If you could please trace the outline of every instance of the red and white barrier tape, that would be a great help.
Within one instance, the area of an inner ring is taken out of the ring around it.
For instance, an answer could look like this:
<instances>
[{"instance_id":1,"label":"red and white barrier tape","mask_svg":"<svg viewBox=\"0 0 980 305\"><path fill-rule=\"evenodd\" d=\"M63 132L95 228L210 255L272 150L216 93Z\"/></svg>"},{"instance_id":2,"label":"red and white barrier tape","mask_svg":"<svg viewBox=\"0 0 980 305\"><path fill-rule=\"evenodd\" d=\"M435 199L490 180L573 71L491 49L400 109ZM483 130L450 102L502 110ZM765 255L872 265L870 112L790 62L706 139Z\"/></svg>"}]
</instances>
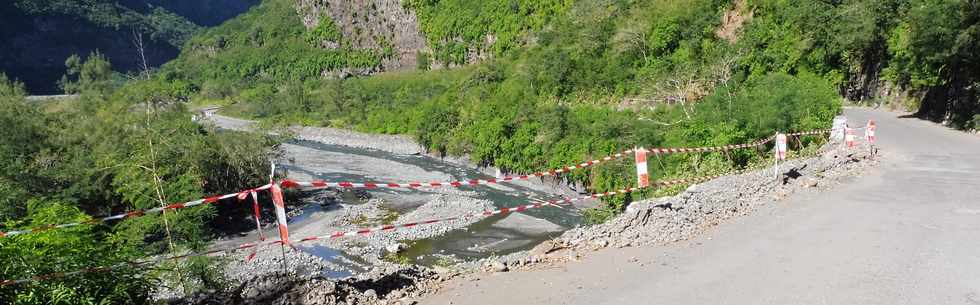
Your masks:
<instances>
[{"instance_id":1,"label":"red and white barrier tape","mask_svg":"<svg viewBox=\"0 0 980 305\"><path fill-rule=\"evenodd\" d=\"M707 152L724 151L736 149L749 148L760 146L765 144L773 140L773 136L768 138L749 143L707 147L677 148L658 148L648 149L647 151L652 153L661 155L665 154L699 152Z\"/></svg>"},{"instance_id":2,"label":"red and white barrier tape","mask_svg":"<svg viewBox=\"0 0 980 305\"><path fill-rule=\"evenodd\" d=\"M407 188L411 189L441 187L454 187L496 184L518 180L527 180L532 177L554 176L558 174L570 172L575 169L586 168L600 163L618 159L636 152L633 148L616 154L570 166L565 166L559 169L550 170L526 175L508 176L492 179L475 179L463 181L437 182L384 183L380 182L329 182L321 180L307 181L299 181L287 179L280 182L281 187L289 189L297 189L310 190L328 188ZM763 145L773 140L773 136L768 138L750 143L708 147L678 148L652 148L645 151L659 155L679 153L724 151L728 150L755 147ZM826 133L822 131L798 133L794 135L816 134Z\"/></svg>"},{"instance_id":3,"label":"red and white barrier tape","mask_svg":"<svg viewBox=\"0 0 980 305\"><path fill-rule=\"evenodd\" d=\"M313 236L300 239L296 243L356 236L361 236L381 232L386 232L410 228L418 226L458 220L524 211L531 209L569 204L574 202L605 197L633 192L643 188L627 188L622 190L592 194L574 198L568 198L546 201L514 207L467 214L460 216L406 223L367 228L349 231L344 231L318 236ZM67 272L58 272L15 280L0 280L0 286L14 285L34 281L38 281L69 276L86 273L105 272L128 266L135 267L167 261L236 251L283 243L282 239L273 241L257 241L236 246L210 250L205 252L193 253L176 256L163 257L146 261L121 263L105 267L96 267ZM744 169L726 173L708 176L652 182L651 185L660 186L671 186L701 182L729 175L739 174L753 169ZM247 258L251 259L255 252Z\"/></svg>"},{"instance_id":4,"label":"red and white barrier tape","mask_svg":"<svg viewBox=\"0 0 980 305\"><path fill-rule=\"evenodd\" d=\"M283 198L282 192L278 184L272 184L271 191L277 220L278 228L280 236L280 240L287 245L289 244L289 237L287 225L287 218L285 210L285 204Z\"/></svg>"},{"instance_id":5,"label":"red and white barrier tape","mask_svg":"<svg viewBox=\"0 0 980 305\"><path fill-rule=\"evenodd\" d=\"M441 187L454 187L496 184L518 180L527 180L533 177L556 176L557 174L570 172L575 169L579 169L589 167L601 163L621 158L634 152L633 150L628 150L601 158L569 166L565 166L560 169L551 170L524 175L510 176L505 176L500 178L484 179L474 179L463 181L437 182L384 183L368 182L328 182L320 180L316 180L307 182L288 179L281 181L280 185L284 188L310 190L327 188L331 187L336 188L407 188L411 189Z\"/></svg>"},{"instance_id":6,"label":"red and white barrier tape","mask_svg":"<svg viewBox=\"0 0 980 305\"><path fill-rule=\"evenodd\" d=\"M265 190L271 188L271 183L257 188L234 193L210 197L187 202L171 204L166 206L149 209L137 210L110 216L94 218L90 220L79 222L44 226L23 230L16 230L4 232L0 230L0 238L57 229L67 228L81 225L96 224L109 221L118 220L143 216L149 214L159 213L165 210L173 210L187 208L195 206L214 203L225 199L237 197L241 198L244 193L246 197L250 192Z\"/></svg>"},{"instance_id":7,"label":"red and white barrier tape","mask_svg":"<svg viewBox=\"0 0 980 305\"><path fill-rule=\"evenodd\" d=\"M262 230L261 225L261 220L260 222L261 217L260 208L256 191L251 191L247 193L243 192L238 194L238 200L245 200L247 196L251 197L253 205L253 214L255 222L257 226L257 231L260 237L260 240L265 240L265 236Z\"/></svg>"},{"instance_id":8,"label":"red and white barrier tape","mask_svg":"<svg viewBox=\"0 0 980 305\"><path fill-rule=\"evenodd\" d=\"M151 209L137 211L75 223L47 226L21 231L0 232L1 237L102 222L140 216L150 213L156 213L171 209L177 209L216 202L220 200L235 197L242 199L250 194L256 202L255 191L272 189L280 226L280 240L274 241L248 243L233 247L132 263L122 263L106 267L97 267L68 272L58 272L16 280L1 280L0 286L10 285L93 272L103 272L127 266L137 266L165 261L246 249L275 244L289 244L288 233L284 233L286 223L280 215L282 196L277 184L272 183L254 189ZM548 206L556 206L579 201L629 193L644 188L638 187L589 195L581 197L550 201L453 217L355 230L343 232L336 232L326 235L303 238L299 242L363 235L409 228L421 225L517 212ZM281 182L282 187L291 188L359 187L372 188L382 187L397 188L411 188L490 184L506 181L514 180L514 176L499 179L471 180L464 183L459 181L446 183L434 182L427 185L419 183L401 184L348 183L344 182L332 184L326 182L318 181L306 183L287 180ZM663 154L693 152L707 152L759 146L773 140L775 136L752 143L711 147L689 148L659 148L648 151ZM708 176L654 182L650 185L669 186L696 183L730 175L743 173L752 169L744 169L731 172ZM575 168L582 168L621 157L635 151L627 151L575 166ZM562 169L519 176L518 179L527 179L531 176L544 176L570 171L569 166ZM791 133L786 135L794 136L824 134L831 130L819 130L815 131Z\"/></svg>"},{"instance_id":9,"label":"red and white barrier tape","mask_svg":"<svg viewBox=\"0 0 980 305\"><path fill-rule=\"evenodd\" d=\"M373 228L368 228L343 232L337 232L326 235L309 237L300 239L297 243L326 239L333 239L352 236L365 235L380 232L411 228L416 226L480 217L516 212L552 205L556 205L562 202L571 202L593 198L599 198L607 195L600 194L587 197L550 201L552 202L525 205L514 207L468 214L460 216L393 225L389 225ZM256 248L283 243L282 239L273 241L245 243L238 246L211 250L205 252L160 258L146 261L121 263L105 267L88 268L69 272L57 272L15 280L6 280L0 281L0 286L14 285L34 281L40 281L86 273L105 272L128 266L136 267L171 260L177 260L197 256L205 256L225 252ZM615 193L626 193L636 189L626 189Z\"/></svg>"},{"instance_id":10,"label":"red and white barrier tape","mask_svg":"<svg viewBox=\"0 0 980 305\"><path fill-rule=\"evenodd\" d=\"M785 134L788 136L795 136L812 135L816 135L825 134L833 132L833 130L831 129L824 129L822 130L818 130L801 132L789 133Z\"/></svg>"}]
</instances>

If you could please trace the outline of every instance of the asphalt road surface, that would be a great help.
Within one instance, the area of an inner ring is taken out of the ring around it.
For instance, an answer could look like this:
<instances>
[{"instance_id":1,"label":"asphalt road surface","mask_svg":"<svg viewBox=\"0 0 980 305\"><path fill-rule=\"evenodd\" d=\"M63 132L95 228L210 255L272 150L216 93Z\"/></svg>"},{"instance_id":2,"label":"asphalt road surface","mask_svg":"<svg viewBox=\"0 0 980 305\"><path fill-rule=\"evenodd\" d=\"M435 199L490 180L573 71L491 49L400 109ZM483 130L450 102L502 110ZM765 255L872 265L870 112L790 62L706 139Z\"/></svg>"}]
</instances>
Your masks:
<instances>
[{"instance_id":1,"label":"asphalt road surface","mask_svg":"<svg viewBox=\"0 0 980 305\"><path fill-rule=\"evenodd\" d=\"M957 304L980 305L980 138L913 118L902 118L894 113L864 109L846 109L849 122L862 124L869 118L876 118L882 157L881 165L835 188L815 194L794 195L722 225L695 239L666 246L608 249L588 254L583 260L551 269L488 274L461 278L449 283L442 291L423 300L422 304L835 304Z\"/></svg>"}]
</instances>

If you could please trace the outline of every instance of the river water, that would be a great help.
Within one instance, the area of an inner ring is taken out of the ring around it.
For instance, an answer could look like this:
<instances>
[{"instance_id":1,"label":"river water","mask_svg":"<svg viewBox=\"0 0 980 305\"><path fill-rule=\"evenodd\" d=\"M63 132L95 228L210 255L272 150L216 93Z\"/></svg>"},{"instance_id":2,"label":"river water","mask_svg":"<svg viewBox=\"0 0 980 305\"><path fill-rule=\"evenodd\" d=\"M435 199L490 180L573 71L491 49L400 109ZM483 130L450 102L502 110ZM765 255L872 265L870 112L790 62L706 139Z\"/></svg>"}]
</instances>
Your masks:
<instances>
[{"instance_id":1,"label":"river water","mask_svg":"<svg viewBox=\"0 0 980 305\"><path fill-rule=\"evenodd\" d=\"M495 255L503 255L532 248L541 242L557 236L582 222L581 212L573 207L544 207L523 212L491 216L468 226L434 238L404 242L410 247L401 255L413 263L428 265L436 263L438 257L432 254L450 255L463 260L473 260ZM410 180L397 170L412 171L416 176L439 177L461 180L494 178L477 170L424 155L402 155L376 150L364 149L306 141L295 141L288 143L304 153L295 155L286 154L290 161L279 166L289 172L290 177L299 176L330 181L410 182L427 180ZM558 196L539 191L523 182L501 186L478 186L461 188L474 194L470 197L491 201L496 208L513 207L532 203L536 200L557 198ZM404 214L417 206L406 202L416 200L419 190L373 189L368 191L373 196L393 198L395 209ZM330 249L322 246L303 250L329 261L346 260L356 260L342 253L344 249ZM290 220L290 227L303 225L314 218L305 216L318 212L330 213L314 203L305 206L302 214ZM327 274L332 277L344 276L344 273ZM369 164L381 164L381 166L369 166ZM407 204L399 204L402 199Z\"/></svg>"}]
</instances>

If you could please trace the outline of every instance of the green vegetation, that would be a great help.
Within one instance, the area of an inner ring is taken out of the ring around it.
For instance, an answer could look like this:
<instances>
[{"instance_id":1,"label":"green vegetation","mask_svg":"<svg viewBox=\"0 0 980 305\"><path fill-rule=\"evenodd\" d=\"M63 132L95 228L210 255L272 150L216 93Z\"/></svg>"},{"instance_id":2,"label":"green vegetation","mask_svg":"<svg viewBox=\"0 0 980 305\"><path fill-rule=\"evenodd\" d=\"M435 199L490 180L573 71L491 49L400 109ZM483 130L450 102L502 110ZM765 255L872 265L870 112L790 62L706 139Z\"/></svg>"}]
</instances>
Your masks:
<instances>
[{"instance_id":1,"label":"green vegetation","mask_svg":"<svg viewBox=\"0 0 980 305\"><path fill-rule=\"evenodd\" d=\"M138 12L121 5L115 0L86 0L82 1L60 0L15 0L14 5L28 14L34 15L53 14L60 14L70 16L76 16L100 26L118 29L123 28L131 28L148 35L150 39L165 41L174 46L180 46L201 28L184 18L173 13L161 7L157 7L147 13Z\"/></svg>"},{"instance_id":2,"label":"green vegetation","mask_svg":"<svg viewBox=\"0 0 980 305\"><path fill-rule=\"evenodd\" d=\"M522 45L521 41L525 38L527 33L541 29L551 20L560 16L571 4L572 0L498 0L478 1L456 0L410 0L402 2L404 6L411 8L417 15L422 29L434 51L434 57L441 62L457 64L465 64L468 51L488 50L493 54L498 55Z\"/></svg>"},{"instance_id":3,"label":"green vegetation","mask_svg":"<svg viewBox=\"0 0 980 305\"><path fill-rule=\"evenodd\" d=\"M373 68L379 66L383 55L381 51L353 49L350 43L344 40L337 26L328 18L324 17L318 27L310 32L303 26L292 1L282 0L266 0L248 12L218 27L207 30L189 41L179 59L165 66L164 78L190 81L199 87L205 97L213 99L225 98L229 93L248 88L261 87L289 80L319 79L323 71L347 68ZM321 48L321 43L326 41L336 43L340 46L335 49Z\"/></svg>"},{"instance_id":4,"label":"green vegetation","mask_svg":"<svg viewBox=\"0 0 980 305\"><path fill-rule=\"evenodd\" d=\"M71 62L80 78L70 82L82 95L77 101L57 112L44 112L25 102L23 86L0 74L0 123L7 131L0 135L0 159L4 160L0 183L0 231L27 229L75 221L137 209L144 209L260 185L268 179L266 172L270 141L254 141L254 136L223 132L219 137L216 131L194 124L176 96L184 94L179 83L145 82L121 88L114 86L108 75L110 64L96 53L83 62ZM106 266L140 260L152 255L164 255L202 249L211 234L213 216L221 209L224 215L247 215L232 205L189 208L163 215L157 214L98 225L87 225L16 236L0 238L0 279L17 279L43 274ZM149 273L127 265L109 272L85 274L36 282L0 287L0 299L5 304L143 304L149 302L149 294L160 284L192 290L220 287L221 279L215 270L221 266L200 259L181 261L179 270L170 262Z\"/></svg>"},{"instance_id":5,"label":"green vegetation","mask_svg":"<svg viewBox=\"0 0 980 305\"><path fill-rule=\"evenodd\" d=\"M757 17L747 28L746 35L761 43L754 45L752 56L761 59L760 63L789 72L805 70L826 75L841 89L841 93L852 100L886 100L913 111L926 118L950 123L953 127L967 129L978 127L972 117L980 111L980 94L976 89L980 78L977 53L972 51L980 45L980 10L974 2L962 0L892 0L856 1L836 2L802 1L752 1L758 6Z\"/></svg>"},{"instance_id":6,"label":"green vegetation","mask_svg":"<svg viewBox=\"0 0 980 305\"><path fill-rule=\"evenodd\" d=\"M885 77L901 88L909 89L920 94L921 106L919 113L933 119L949 121L953 127L967 129L980 129L980 61L975 50L980 49L980 9L975 2L946 0L940 1L923 1L910 2L902 7L902 21L892 28L888 39L889 67L884 70Z\"/></svg>"},{"instance_id":7,"label":"green vegetation","mask_svg":"<svg viewBox=\"0 0 980 305\"><path fill-rule=\"evenodd\" d=\"M401 254L388 252L382 258L382 260L392 263L403 265L407 265L411 264L412 261L410 257Z\"/></svg>"},{"instance_id":8,"label":"green vegetation","mask_svg":"<svg viewBox=\"0 0 980 305\"><path fill-rule=\"evenodd\" d=\"M342 33L337 27L333 20L327 17L323 17L320 21L317 27L305 34L305 38L308 43L314 46L318 45L325 41L334 42L339 42L342 38Z\"/></svg>"},{"instance_id":9,"label":"green vegetation","mask_svg":"<svg viewBox=\"0 0 980 305\"><path fill-rule=\"evenodd\" d=\"M391 73L372 77L343 80L287 80L277 84L261 83L232 94L227 112L273 122L355 128L366 132L411 134L434 154L467 155L479 165L492 165L517 173L552 168L637 146L692 146L743 143L770 136L777 131L814 129L826 127L841 105L834 88L841 74L831 69L811 69L802 63L766 56L790 47L774 44L766 49L768 36L747 36L734 44L715 38L713 31L719 26L725 1L699 1L575 2L534 35L537 42L520 48L504 48L497 59L453 70ZM732 153L664 157L655 178L732 168L762 157L760 152L744 151ZM583 182L599 193L635 184L631 165L624 161L566 175L569 181ZM609 201L608 210L590 212L600 219L617 214L634 195L622 195ZM752 28L746 31L761 34L766 28ZM427 5L447 5L442 2Z\"/></svg>"}]
</instances>

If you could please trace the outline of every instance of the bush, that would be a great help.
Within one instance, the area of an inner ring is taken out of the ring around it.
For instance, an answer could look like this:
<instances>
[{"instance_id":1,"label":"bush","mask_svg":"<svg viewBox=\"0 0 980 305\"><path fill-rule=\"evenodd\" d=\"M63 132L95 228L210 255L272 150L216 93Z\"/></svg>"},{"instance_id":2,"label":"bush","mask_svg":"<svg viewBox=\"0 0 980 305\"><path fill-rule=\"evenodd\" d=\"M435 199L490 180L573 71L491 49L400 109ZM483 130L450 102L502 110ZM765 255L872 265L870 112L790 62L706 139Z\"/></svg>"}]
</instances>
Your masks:
<instances>
[{"instance_id":1,"label":"bush","mask_svg":"<svg viewBox=\"0 0 980 305\"><path fill-rule=\"evenodd\" d=\"M137 258L137 253L103 241L107 238L105 229L89 226L69 228L0 239L0 260L7 262L0 269L0 279L17 279L57 272L68 272L96 266L110 266ZM88 273L67 277L0 287L0 299L9 304L148 304L152 285L133 267L125 266L105 273ZM71 204L39 200L33 200L28 203L28 217L17 221L30 226L36 226L73 221L83 221L89 218Z\"/></svg>"},{"instance_id":2,"label":"bush","mask_svg":"<svg viewBox=\"0 0 980 305\"><path fill-rule=\"evenodd\" d=\"M267 182L267 161L274 141L207 129L191 121L183 103L194 88L184 81L166 74L118 88L107 86L81 86L81 98L60 111L42 112L26 103L22 87L0 74L0 123L11 132L0 133L0 192L0 231L20 230L91 219L91 214L100 216L200 198L207 194L228 193L261 185ZM0 279L16 279L51 273L110 266L178 252L202 250L211 234L211 225L221 225L244 218L249 211L229 209L225 215L239 215L214 222L216 207L205 205L167 214L168 228L159 213L102 224L77 226L4 238L0 241ZM127 265L109 272L74 274L42 281L0 287L0 304L146 304L158 281L177 282L176 274L168 271L149 272ZM222 285L215 265L202 259L178 262L186 282L200 283L204 286L187 285L188 292ZM80 66L81 84L96 84L104 79L97 73L110 64L98 56L92 56Z\"/></svg>"}]
</instances>

